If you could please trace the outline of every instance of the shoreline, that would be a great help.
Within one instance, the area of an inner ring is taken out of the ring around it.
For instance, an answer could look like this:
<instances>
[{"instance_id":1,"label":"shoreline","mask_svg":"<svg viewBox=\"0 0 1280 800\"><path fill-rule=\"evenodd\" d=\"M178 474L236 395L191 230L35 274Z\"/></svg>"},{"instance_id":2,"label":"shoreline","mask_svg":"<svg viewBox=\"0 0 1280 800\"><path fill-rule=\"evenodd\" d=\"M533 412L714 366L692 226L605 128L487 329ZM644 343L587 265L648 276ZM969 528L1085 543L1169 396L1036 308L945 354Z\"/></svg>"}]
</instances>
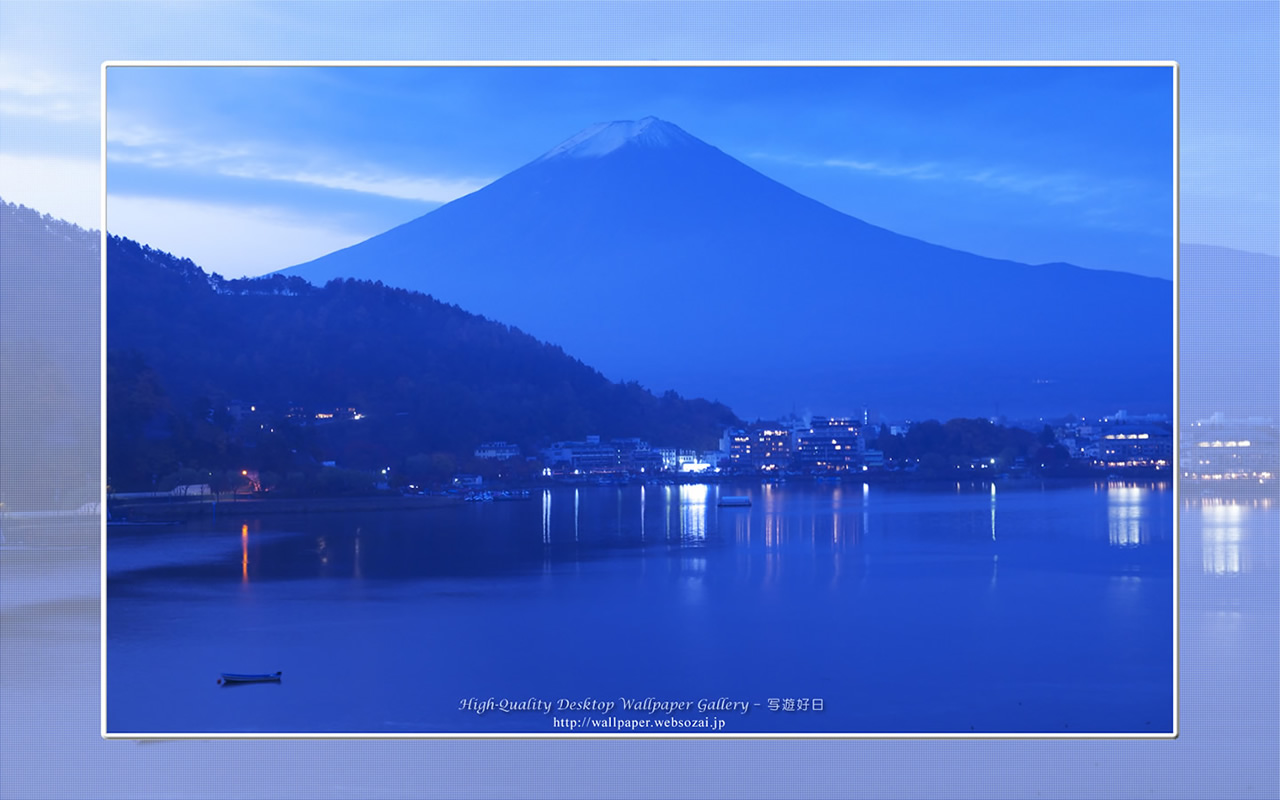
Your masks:
<instances>
[{"instance_id":1,"label":"shoreline","mask_svg":"<svg viewBox=\"0 0 1280 800\"><path fill-rule=\"evenodd\" d=\"M111 512L125 523L183 522L191 519L219 514L322 513L356 511L431 509L461 505L462 497L444 496L371 495L346 497L272 497L188 499L133 501L108 501Z\"/></svg>"},{"instance_id":2,"label":"shoreline","mask_svg":"<svg viewBox=\"0 0 1280 800\"><path fill-rule=\"evenodd\" d=\"M263 514L286 513L301 514L356 511L437 509L464 505L464 495L410 495L387 494L341 497L258 497L220 498L215 502L211 497L160 499L109 500L109 507L114 519L109 525L176 523L217 514ZM889 488L924 488L965 484L994 484L998 487L1020 488L1069 486L1112 481L1151 483L1172 482L1172 476L1167 474L1101 475L1001 478L981 476L933 477L901 476L881 474L851 475L836 481L821 481L809 476L786 476L785 483L803 485L825 485L866 484ZM733 476L720 475L670 481L659 485L713 484L775 486L779 480L758 476ZM534 490L550 488L614 488L642 485L641 481L611 482L580 481L576 482L534 482L517 486ZM1188 495L1196 490L1184 484L1182 494Z\"/></svg>"}]
</instances>

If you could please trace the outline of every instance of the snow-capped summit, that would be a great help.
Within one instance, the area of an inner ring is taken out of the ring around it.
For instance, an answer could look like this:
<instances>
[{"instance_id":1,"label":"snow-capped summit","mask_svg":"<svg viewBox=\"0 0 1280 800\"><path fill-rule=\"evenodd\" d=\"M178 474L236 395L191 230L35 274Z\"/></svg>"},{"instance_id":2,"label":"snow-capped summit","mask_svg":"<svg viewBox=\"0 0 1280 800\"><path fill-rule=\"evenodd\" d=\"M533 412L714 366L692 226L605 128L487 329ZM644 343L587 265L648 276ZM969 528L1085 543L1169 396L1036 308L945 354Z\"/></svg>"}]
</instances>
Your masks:
<instances>
[{"instance_id":1,"label":"snow-capped summit","mask_svg":"<svg viewBox=\"0 0 1280 800\"><path fill-rule=\"evenodd\" d=\"M652 118L594 125L492 183L390 231L286 271L316 283L349 276L417 290L553 343L613 378L723 401L747 419L805 403L812 408L843 409L864 395L904 416L986 416L997 402L1004 413L1039 414L1121 405L1161 408L1172 384L1171 281L1057 265L1033 267L952 250L885 230L806 197L672 124ZM1119 343L1137 357L1098 359Z\"/></svg>"},{"instance_id":2,"label":"snow-capped summit","mask_svg":"<svg viewBox=\"0 0 1280 800\"><path fill-rule=\"evenodd\" d=\"M597 123L587 128L553 148L537 160L543 161L561 156L575 158L597 158L608 154L628 145L658 148L702 142L677 126L652 116L648 116L638 120L625 120Z\"/></svg>"}]
</instances>

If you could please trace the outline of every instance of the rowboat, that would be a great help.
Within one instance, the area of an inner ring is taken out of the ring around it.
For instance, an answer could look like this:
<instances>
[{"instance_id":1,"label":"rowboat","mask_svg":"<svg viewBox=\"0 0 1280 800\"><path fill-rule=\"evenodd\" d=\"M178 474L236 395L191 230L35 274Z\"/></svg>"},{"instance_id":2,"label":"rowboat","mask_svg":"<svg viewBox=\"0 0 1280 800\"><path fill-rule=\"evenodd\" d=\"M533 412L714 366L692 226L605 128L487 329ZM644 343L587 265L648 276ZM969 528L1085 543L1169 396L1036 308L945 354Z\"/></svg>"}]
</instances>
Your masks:
<instances>
[{"instance_id":1,"label":"rowboat","mask_svg":"<svg viewBox=\"0 0 1280 800\"><path fill-rule=\"evenodd\" d=\"M224 685L248 683L269 682L280 682L282 677L282 672L278 672L266 674L252 674L222 673L217 683Z\"/></svg>"}]
</instances>

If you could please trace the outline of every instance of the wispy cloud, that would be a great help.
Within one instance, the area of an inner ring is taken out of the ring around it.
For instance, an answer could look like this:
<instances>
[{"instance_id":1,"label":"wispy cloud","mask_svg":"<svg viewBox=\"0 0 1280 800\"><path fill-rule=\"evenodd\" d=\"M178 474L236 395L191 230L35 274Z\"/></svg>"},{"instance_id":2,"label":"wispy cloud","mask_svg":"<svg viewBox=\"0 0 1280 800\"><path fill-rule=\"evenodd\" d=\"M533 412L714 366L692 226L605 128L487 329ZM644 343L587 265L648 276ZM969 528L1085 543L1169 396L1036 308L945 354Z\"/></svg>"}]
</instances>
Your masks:
<instances>
[{"instance_id":1,"label":"wispy cloud","mask_svg":"<svg viewBox=\"0 0 1280 800\"><path fill-rule=\"evenodd\" d=\"M214 144L182 140L145 125L135 124L120 125L108 123L108 162L139 165L157 169L197 169L206 168L220 173L237 160L254 157L262 152L262 148L239 144Z\"/></svg>"},{"instance_id":2,"label":"wispy cloud","mask_svg":"<svg viewBox=\"0 0 1280 800\"><path fill-rule=\"evenodd\" d=\"M915 163L895 162L884 160L844 158L809 159L791 156L757 152L751 158L786 163L804 167L842 169L891 178L902 178L919 181L937 181L975 184L984 188L1030 196L1050 204L1068 204L1092 201L1101 196L1138 189L1131 181L1108 179L1067 172L1038 172L1030 169L1006 166L975 167L968 164L931 161Z\"/></svg>"},{"instance_id":3,"label":"wispy cloud","mask_svg":"<svg viewBox=\"0 0 1280 800\"><path fill-rule=\"evenodd\" d=\"M388 173L377 167L368 167L358 171L353 169L317 170L282 170L258 163L221 167L217 171L226 176L290 182L364 193L399 199L438 203L445 203L477 190L490 182L468 179L449 179L426 176Z\"/></svg>"},{"instance_id":4,"label":"wispy cloud","mask_svg":"<svg viewBox=\"0 0 1280 800\"><path fill-rule=\"evenodd\" d=\"M82 91L79 86L28 63L21 63L11 57L0 55L0 115L41 119L54 122L73 122L96 121L99 113L97 98Z\"/></svg>"},{"instance_id":5,"label":"wispy cloud","mask_svg":"<svg viewBox=\"0 0 1280 800\"><path fill-rule=\"evenodd\" d=\"M905 177L917 180L937 180L945 177L944 173L939 170L939 165L934 162L929 162L917 164L888 164L876 161L865 161L842 159L827 159L813 164L817 166L842 168L891 177Z\"/></svg>"},{"instance_id":6,"label":"wispy cloud","mask_svg":"<svg viewBox=\"0 0 1280 800\"><path fill-rule=\"evenodd\" d=\"M126 148L165 147L174 147L173 135L168 135L156 128L137 122L120 122L113 116L109 120L107 140L109 144L118 145Z\"/></svg>"},{"instance_id":7,"label":"wispy cloud","mask_svg":"<svg viewBox=\"0 0 1280 800\"><path fill-rule=\"evenodd\" d=\"M34 118L54 122L86 122L96 119L96 109L73 99L55 96L14 96L4 93L0 98L0 114L5 116Z\"/></svg>"},{"instance_id":8,"label":"wispy cloud","mask_svg":"<svg viewBox=\"0 0 1280 800\"><path fill-rule=\"evenodd\" d=\"M349 229L338 220L307 215L272 206L247 206L200 202L142 195L109 195L107 205L108 231L190 258L203 268L230 278L259 275L306 261L362 241L381 231Z\"/></svg>"},{"instance_id":9,"label":"wispy cloud","mask_svg":"<svg viewBox=\"0 0 1280 800\"><path fill-rule=\"evenodd\" d=\"M1085 202L1127 187L1121 182L1071 173L1037 173L1006 169L984 169L974 172L960 173L961 179L988 188L1035 196L1046 202L1054 204Z\"/></svg>"},{"instance_id":10,"label":"wispy cloud","mask_svg":"<svg viewBox=\"0 0 1280 800\"><path fill-rule=\"evenodd\" d=\"M143 124L134 123L108 124L108 162L139 165L155 169L181 169L237 178L287 182L376 195L389 198L434 203L445 203L477 190L492 180L487 178L453 177L407 173L371 163L341 163L335 158L315 153L281 152L275 147L249 143L212 143L189 141Z\"/></svg>"}]
</instances>

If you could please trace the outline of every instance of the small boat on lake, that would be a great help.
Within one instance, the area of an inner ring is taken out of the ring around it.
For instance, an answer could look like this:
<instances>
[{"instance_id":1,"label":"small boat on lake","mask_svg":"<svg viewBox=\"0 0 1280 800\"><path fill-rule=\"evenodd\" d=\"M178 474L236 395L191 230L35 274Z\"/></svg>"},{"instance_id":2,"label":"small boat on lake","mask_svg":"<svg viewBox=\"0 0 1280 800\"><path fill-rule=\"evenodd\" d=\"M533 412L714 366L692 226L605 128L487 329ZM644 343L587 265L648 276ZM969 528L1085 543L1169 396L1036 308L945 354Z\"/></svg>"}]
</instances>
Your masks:
<instances>
[{"instance_id":1,"label":"small boat on lake","mask_svg":"<svg viewBox=\"0 0 1280 800\"><path fill-rule=\"evenodd\" d=\"M274 673L254 674L222 673L217 683L223 685L270 682L280 682L282 677L282 672L278 671Z\"/></svg>"},{"instance_id":2,"label":"small boat on lake","mask_svg":"<svg viewBox=\"0 0 1280 800\"><path fill-rule=\"evenodd\" d=\"M746 507L751 505L751 500L749 496L722 496L717 504L721 507Z\"/></svg>"}]
</instances>

